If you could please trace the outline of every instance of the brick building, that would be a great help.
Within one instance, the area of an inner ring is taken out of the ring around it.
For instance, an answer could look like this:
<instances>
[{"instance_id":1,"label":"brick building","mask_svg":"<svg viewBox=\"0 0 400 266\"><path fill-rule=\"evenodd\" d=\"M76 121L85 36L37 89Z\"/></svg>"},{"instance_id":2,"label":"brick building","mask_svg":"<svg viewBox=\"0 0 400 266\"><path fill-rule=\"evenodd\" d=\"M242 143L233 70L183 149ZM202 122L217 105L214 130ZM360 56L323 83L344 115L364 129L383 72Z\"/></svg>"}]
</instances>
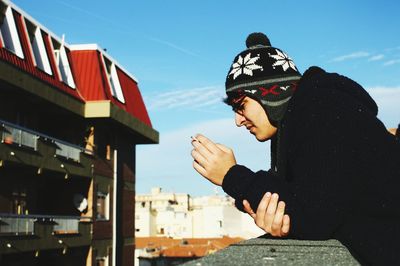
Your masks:
<instances>
[{"instance_id":1,"label":"brick building","mask_svg":"<svg viewBox=\"0 0 400 266\"><path fill-rule=\"evenodd\" d=\"M69 45L11 2L2 0L0 6L0 180L0 265L133 265L134 251L135 145L140 144L158 144L159 133L153 128L139 90L137 80L102 49L96 45Z\"/></svg>"}]
</instances>

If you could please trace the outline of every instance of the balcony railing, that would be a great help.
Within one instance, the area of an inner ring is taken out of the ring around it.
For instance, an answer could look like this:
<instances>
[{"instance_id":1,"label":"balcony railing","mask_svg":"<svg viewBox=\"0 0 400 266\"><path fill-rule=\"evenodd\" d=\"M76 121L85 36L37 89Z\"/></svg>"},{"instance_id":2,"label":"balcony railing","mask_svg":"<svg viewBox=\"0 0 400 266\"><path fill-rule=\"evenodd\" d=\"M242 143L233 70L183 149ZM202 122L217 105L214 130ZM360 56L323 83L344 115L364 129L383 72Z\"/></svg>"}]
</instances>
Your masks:
<instances>
[{"instance_id":1,"label":"balcony railing","mask_svg":"<svg viewBox=\"0 0 400 266\"><path fill-rule=\"evenodd\" d=\"M61 156L67 159L71 159L77 162L81 161L80 160L80 154L83 150L83 148L82 148L68 144L63 143L59 141L55 141L53 142L57 145L56 154L57 156Z\"/></svg>"},{"instance_id":2,"label":"balcony railing","mask_svg":"<svg viewBox=\"0 0 400 266\"><path fill-rule=\"evenodd\" d=\"M76 217L58 218L54 219L54 221L57 224L54 225L53 232L56 234L75 234L79 233L79 228L80 216Z\"/></svg>"},{"instance_id":3,"label":"balcony railing","mask_svg":"<svg viewBox=\"0 0 400 266\"><path fill-rule=\"evenodd\" d=\"M0 218L0 235L5 235L3 234L12 235L32 235L34 232L34 223L37 219L33 217L28 217L24 215L1 215Z\"/></svg>"},{"instance_id":4,"label":"balcony railing","mask_svg":"<svg viewBox=\"0 0 400 266\"><path fill-rule=\"evenodd\" d=\"M60 140L38 132L13 124L2 120L0 120L0 129L1 141L2 143L11 144L31 148L36 151L37 149L37 143L39 138L52 142L56 145L56 149L55 156L59 156L66 159L70 159L76 162L80 162L80 154L83 152L87 154L93 154L93 151L87 150L79 146Z\"/></svg>"},{"instance_id":5,"label":"balcony railing","mask_svg":"<svg viewBox=\"0 0 400 266\"><path fill-rule=\"evenodd\" d=\"M35 134L33 134L25 130L7 125L6 124L2 124L2 128L3 128L1 136L2 136L1 140L3 143L10 144L15 144L19 146L22 146L31 148L35 150L37 150L37 140L39 136Z\"/></svg>"},{"instance_id":6,"label":"balcony railing","mask_svg":"<svg viewBox=\"0 0 400 266\"><path fill-rule=\"evenodd\" d=\"M41 215L28 215L6 214L0 214L0 235L34 235L34 226L35 222L49 223L53 225L53 234L75 234L79 233L79 222L84 221L91 221L91 219L87 217L75 216L63 216Z\"/></svg>"}]
</instances>

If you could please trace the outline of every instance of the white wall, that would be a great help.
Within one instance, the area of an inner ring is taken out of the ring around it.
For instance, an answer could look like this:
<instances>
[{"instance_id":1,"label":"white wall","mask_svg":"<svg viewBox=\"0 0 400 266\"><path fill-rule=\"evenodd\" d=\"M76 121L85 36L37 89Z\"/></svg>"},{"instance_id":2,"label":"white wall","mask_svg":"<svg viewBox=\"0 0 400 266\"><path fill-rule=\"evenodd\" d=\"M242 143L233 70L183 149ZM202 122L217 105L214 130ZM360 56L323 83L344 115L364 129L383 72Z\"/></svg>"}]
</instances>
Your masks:
<instances>
[{"instance_id":1,"label":"white wall","mask_svg":"<svg viewBox=\"0 0 400 266\"><path fill-rule=\"evenodd\" d=\"M153 189L151 194L141 195L136 196L136 228L141 228L135 235L140 237L151 236L166 236L176 238L210 238L224 236L250 238L262 235L264 232L255 225L253 219L248 215L237 210L232 199L225 196L214 195L196 198L192 198L187 194L163 193L161 188Z\"/></svg>"}]
</instances>

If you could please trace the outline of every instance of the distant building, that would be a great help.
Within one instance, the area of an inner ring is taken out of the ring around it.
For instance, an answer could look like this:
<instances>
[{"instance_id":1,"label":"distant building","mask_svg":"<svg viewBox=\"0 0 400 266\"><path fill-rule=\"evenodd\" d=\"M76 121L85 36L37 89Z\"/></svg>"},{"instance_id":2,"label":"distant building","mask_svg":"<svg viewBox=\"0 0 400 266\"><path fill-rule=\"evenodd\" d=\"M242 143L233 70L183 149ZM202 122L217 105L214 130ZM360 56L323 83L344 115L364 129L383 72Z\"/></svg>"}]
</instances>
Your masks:
<instances>
[{"instance_id":1,"label":"distant building","mask_svg":"<svg viewBox=\"0 0 400 266\"><path fill-rule=\"evenodd\" d=\"M188 194L167 192L162 192L161 188L153 188L150 194L137 194L136 199L135 228L137 237L146 237L163 236L175 238L211 238L227 236L232 237L240 237L246 239L257 236L262 235L263 231L256 226L252 218L248 215L238 211L234 205L234 200L230 197L226 196L216 195L193 198Z\"/></svg>"},{"instance_id":2,"label":"distant building","mask_svg":"<svg viewBox=\"0 0 400 266\"><path fill-rule=\"evenodd\" d=\"M0 4L0 194L0 265L133 265L134 253L135 144L158 143L158 132L153 129L138 87L137 80L102 49L96 45L69 45L11 2L2 0Z\"/></svg>"},{"instance_id":3,"label":"distant building","mask_svg":"<svg viewBox=\"0 0 400 266\"><path fill-rule=\"evenodd\" d=\"M192 237L192 220L189 213L191 203L191 199L190 195L182 193L168 193L162 192L161 188L153 188L150 194L140 194L136 195L135 220L135 229L136 231L135 235L144 237L151 236L164 236L181 238L184 237Z\"/></svg>"}]
</instances>

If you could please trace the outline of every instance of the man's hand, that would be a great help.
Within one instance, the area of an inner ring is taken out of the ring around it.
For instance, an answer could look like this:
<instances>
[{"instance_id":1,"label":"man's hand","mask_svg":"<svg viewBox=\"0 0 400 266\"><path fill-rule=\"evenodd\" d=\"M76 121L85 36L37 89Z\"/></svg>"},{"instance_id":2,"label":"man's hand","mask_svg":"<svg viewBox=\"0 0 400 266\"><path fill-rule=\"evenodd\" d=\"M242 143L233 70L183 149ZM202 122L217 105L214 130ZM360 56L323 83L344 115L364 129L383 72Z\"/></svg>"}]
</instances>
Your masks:
<instances>
[{"instance_id":1,"label":"man's hand","mask_svg":"<svg viewBox=\"0 0 400 266\"><path fill-rule=\"evenodd\" d=\"M268 191L263 197L259 204L259 205L255 214L247 200L243 200L243 205L245 210L254 220L257 226L273 236L278 237L283 237L289 234L290 226L290 219L289 215L285 214L285 204L282 200L278 202L279 195L275 193L271 195Z\"/></svg>"},{"instance_id":2,"label":"man's hand","mask_svg":"<svg viewBox=\"0 0 400 266\"><path fill-rule=\"evenodd\" d=\"M198 134L194 137L192 141L193 149L191 153L194 160L193 165L194 169L203 176L213 183L217 185L221 186L224 178L229 169L236 164L236 162L233 151L229 148L223 145L214 143L203 135Z\"/></svg>"}]
</instances>

